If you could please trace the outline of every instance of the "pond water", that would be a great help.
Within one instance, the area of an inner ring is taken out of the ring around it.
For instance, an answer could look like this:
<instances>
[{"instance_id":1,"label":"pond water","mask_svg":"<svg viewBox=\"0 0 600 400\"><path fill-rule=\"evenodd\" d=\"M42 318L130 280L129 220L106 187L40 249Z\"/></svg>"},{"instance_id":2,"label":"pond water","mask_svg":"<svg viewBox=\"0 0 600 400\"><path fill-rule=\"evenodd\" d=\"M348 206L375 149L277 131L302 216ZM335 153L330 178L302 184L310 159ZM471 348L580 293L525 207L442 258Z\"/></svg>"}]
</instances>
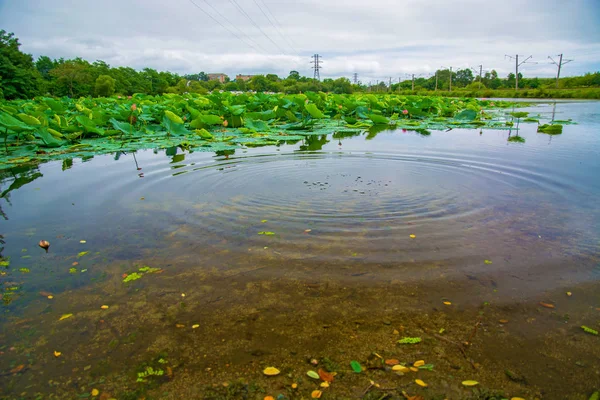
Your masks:
<instances>
[{"instance_id":1,"label":"pond water","mask_svg":"<svg viewBox=\"0 0 600 400\"><path fill-rule=\"evenodd\" d=\"M322 398L404 398L402 391L427 398L502 398L587 399L600 385L600 337L583 331L582 326L600 329L600 102L562 102L533 105L523 110L547 120L574 120L559 136L536 133L536 124L520 122L520 130L468 130L434 131L427 136L403 129L309 137L301 142L215 154L173 149L106 155L1 171L2 256L10 262L0 277L3 303L0 320L0 398L262 398L309 398L314 390L323 390ZM380 360L393 358L407 364L422 359L434 369L398 374ZM339 373L327 389L305 372L322 368ZM423 339L416 345L397 345L404 336ZM268 378L261 371L272 365L282 373ZM365 370L357 374L350 369L350 360L359 361ZM460 384L465 380L478 380L475 390ZM48 253L38 247L39 240L51 242ZM507 141L518 134L525 143ZM427 382L426 388L415 383L415 378Z\"/></svg>"}]
</instances>

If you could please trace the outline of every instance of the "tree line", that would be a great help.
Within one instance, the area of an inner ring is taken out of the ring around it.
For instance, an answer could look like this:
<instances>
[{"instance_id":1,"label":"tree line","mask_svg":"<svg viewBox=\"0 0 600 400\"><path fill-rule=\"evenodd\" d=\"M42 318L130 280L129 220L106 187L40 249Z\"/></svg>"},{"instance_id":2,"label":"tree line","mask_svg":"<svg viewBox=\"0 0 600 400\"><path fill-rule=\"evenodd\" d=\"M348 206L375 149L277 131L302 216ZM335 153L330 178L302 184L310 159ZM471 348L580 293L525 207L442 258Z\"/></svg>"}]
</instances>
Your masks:
<instances>
[{"instance_id":1,"label":"tree line","mask_svg":"<svg viewBox=\"0 0 600 400\"><path fill-rule=\"evenodd\" d=\"M346 78L317 80L302 76L296 71L291 71L287 77L282 78L274 74L256 75L246 81L241 79L234 80L226 79L224 84L217 80L210 80L206 72L184 75L147 68L139 71L129 67L112 67L100 59L92 63L81 58L69 59L52 59L47 56L40 56L36 61L32 56L21 51L19 40L12 34L0 29L0 98L10 99L31 98L40 95L79 97L121 95L125 96L140 93L155 95L167 93L177 93L192 92L204 94L213 90L297 93L309 91L320 91L336 93L350 93L369 90L392 91L412 90L413 80L401 82L388 87L383 81L375 85L353 84ZM499 78L496 71L487 72L480 82L469 69L455 71L441 70L437 72L437 90L447 90L450 86L450 74L452 74L452 88L481 88L498 89L515 87L515 74L510 74L504 79ZM560 83L562 88L600 87L600 72L578 77L561 78ZM519 86L525 88L540 88L554 84L554 79L538 78L525 78L519 75ZM436 89L436 77L427 78L419 77L414 80L415 89L432 90Z\"/></svg>"}]
</instances>

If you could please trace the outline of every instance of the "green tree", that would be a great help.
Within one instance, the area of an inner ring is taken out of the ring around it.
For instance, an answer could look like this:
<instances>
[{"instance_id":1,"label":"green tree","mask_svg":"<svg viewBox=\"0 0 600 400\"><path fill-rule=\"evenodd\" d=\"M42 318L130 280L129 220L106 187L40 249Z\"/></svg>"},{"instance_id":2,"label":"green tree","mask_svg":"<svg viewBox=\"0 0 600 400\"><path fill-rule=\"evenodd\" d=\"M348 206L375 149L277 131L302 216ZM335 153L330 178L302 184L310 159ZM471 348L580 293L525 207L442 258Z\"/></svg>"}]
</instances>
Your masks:
<instances>
[{"instance_id":1,"label":"green tree","mask_svg":"<svg viewBox=\"0 0 600 400\"><path fill-rule=\"evenodd\" d=\"M55 68L50 71L50 75L56 78L55 93L61 95L68 94L72 97L79 96L86 96L91 94L91 82L93 82L90 72L90 65L87 61L77 58L78 59L64 61Z\"/></svg>"},{"instance_id":2,"label":"green tree","mask_svg":"<svg viewBox=\"0 0 600 400\"><path fill-rule=\"evenodd\" d=\"M51 80L50 71L58 65L58 62L52 60L47 56L40 56L36 62L35 61L35 66L38 71L42 77L46 80Z\"/></svg>"},{"instance_id":3,"label":"green tree","mask_svg":"<svg viewBox=\"0 0 600 400\"><path fill-rule=\"evenodd\" d=\"M0 85L4 97L8 99L21 98L30 98L38 94L40 89L41 77L34 65L33 57L20 51L20 43L13 33L8 33L4 30L0 30Z\"/></svg>"},{"instance_id":4,"label":"green tree","mask_svg":"<svg viewBox=\"0 0 600 400\"><path fill-rule=\"evenodd\" d=\"M289 74L287 79L295 80L296 81L300 79L300 75L298 71L292 70Z\"/></svg>"},{"instance_id":5,"label":"green tree","mask_svg":"<svg viewBox=\"0 0 600 400\"><path fill-rule=\"evenodd\" d=\"M466 69L458 70L457 69L456 74L453 80L453 87L455 83L457 87L464 87L468 85L473 82L474 79L473 74L471 69L464 68Z\"/></svg>"},{"instance_id":6,"label":"green tree","mask_svg":"<svg viewBox=\"0 0 600 400\"><path fill-rule=\"evenodd\" d=\"M97 96L103 97L107 97L112 95L115 91L115 79L107 75L101 75L96 79L95 86L95 92Z\"/></svg>"}]
</instances>

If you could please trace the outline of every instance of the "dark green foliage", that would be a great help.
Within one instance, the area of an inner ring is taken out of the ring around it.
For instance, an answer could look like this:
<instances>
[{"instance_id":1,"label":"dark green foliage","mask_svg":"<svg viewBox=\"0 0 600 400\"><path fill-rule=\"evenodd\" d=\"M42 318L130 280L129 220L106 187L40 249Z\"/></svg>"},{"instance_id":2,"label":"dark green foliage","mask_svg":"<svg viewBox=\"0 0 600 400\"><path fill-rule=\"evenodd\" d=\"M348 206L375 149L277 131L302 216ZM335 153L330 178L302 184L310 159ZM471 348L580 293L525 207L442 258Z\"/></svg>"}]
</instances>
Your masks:
<instances>
[{"instance_id":1,"label":"dark green foliage","mask_svg":"<svg viewBox=\"0 0 600 400\"><path fill-rule=\"evenodd\" d=\"M103 97L107 97L112 95L115 91L115 86L116 80L108 75L101 75L96 79L95 86L95 91L96 95Z\"/></svg>"},{"instance_id":2,"label":"dark green foliage","mask_svg":"<svg viewBox=\"0 0 600 400\"><path fill-rule=\"evenodd\" d=\"M551 135L562 134L563 126L564 125L556 124L546 124L538 126L538 132L543 133L549 134Z\"/></svg>"},{"instance_id":3,"label":"dark green foliage","mask_svg":"<svg viewBox=\"0 0 600 400\"><path fill-rule=\"evenodd\" d=\"M12 34L0 29L0 98L12 99L25 98L31 98L39 93L41 81L41 77L34 65L32 56L21 52L19 48L20 44L18 39Z\"/></svg>"}]
</instances>

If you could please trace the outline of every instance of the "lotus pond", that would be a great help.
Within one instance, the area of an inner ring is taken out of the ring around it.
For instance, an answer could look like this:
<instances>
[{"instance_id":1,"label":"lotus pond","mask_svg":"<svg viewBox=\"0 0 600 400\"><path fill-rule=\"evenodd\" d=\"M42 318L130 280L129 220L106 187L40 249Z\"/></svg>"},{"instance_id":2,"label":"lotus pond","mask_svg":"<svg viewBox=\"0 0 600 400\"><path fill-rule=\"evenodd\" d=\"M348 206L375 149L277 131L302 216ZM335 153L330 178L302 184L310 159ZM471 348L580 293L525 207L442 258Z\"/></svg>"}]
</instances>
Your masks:
<instances>
[{"instance_id":1,"label":"lotus pond","mask_svg":"<svg viewBox=\"0 0 600 400\"><path fill-rule=\"evenodd\" d=\"M589 399L600 387L600 220L600 102L573 102L512 104L501 101L365 95L343 96L308 93L301 95L134 96L130 99L39 99L0 104L0 125L4 142L0 159L1 252L0 399L309 399ZM48 241L47 252L38 244Z\"/></svg>"}]
</instances>

